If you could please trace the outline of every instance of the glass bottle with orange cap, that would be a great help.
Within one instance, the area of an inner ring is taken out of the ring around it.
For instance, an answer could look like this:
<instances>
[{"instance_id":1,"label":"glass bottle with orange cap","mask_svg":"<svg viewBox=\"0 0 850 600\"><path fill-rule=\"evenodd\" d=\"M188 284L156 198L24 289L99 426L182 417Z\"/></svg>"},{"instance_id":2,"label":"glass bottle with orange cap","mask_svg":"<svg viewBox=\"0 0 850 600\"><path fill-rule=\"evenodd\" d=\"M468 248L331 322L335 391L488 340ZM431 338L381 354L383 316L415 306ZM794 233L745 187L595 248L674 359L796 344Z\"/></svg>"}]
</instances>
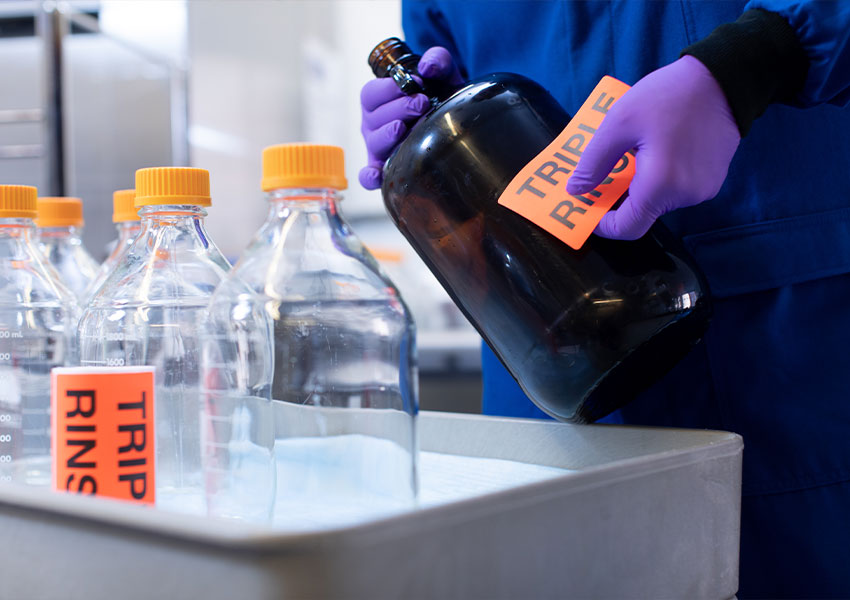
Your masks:
<instances>
[{"instance_id":1,"label":"glass bottle with orange cap","mask_svg":"<svg viewBox=\"0 0 850 600\"><path fill-rule=\"evenodd\" d=\"M135 189L130 189L116 190L113 194L113 222L116 226L117 234L117 239L110 253L101 265L95 277L90 283L85 293L85 297L88 302L98 291L110 273L114 270L136 238L141 230L140 218L135 205Z\"/></svg>"},{"instance_id":2,"label":"glass bottle with orange cap","mask_svg":"<svg viewBox=\"0 0 850 600\"><path fill-rule=\"evenodd\" d=\"M50 372L53 367L72 365L75 360L72 341L78 314L75 295L60 282L59 277L37 246L33 221L37 213L37 189L29 186L0 185L0 482L12 481L34 485L49 486L51 469L50 440Z\"/></svg>"},{"instance_id":3,"label":"glass bottle with orange cap","mask_svg":"<svg viewBox=\"0 0 850 600\"><path fill-rule=\"evenodd\" d=\"M156 506L182 512L205 513L200 450L200 367L201 355L199 333L211 294L229 269L229 264L208 236L204 227L205 208L211 205L208 171L196 168L163 167L137 170L135 207L139 208L142 229L139 236L83 313L78 330L81 364L87 366L149 365L156 367L155 423L157 465L155 475Z\"/></svg>"},{"instance_id":4,"label":"glass bottle with orange cap","mask_svg":"<svg viewBox=\"0 0 850 600\"><path fill-rule=\"evenodd\" d=\"M82 199L73 197L38 197L38 214L36 222L39 236L39 246L50 262L55 267L66 286L75 293L79 301L83 302L90 282L96 277L99 266L84 247L81 236L84 223Z\"/></svg>"},{"instance_id":5,"label":"glass bottle with orange cap","mask_svg":"<svg viewBox=\"0 0 850 600\"><path fill-rule=\"evenodd\" d=\"M416 418L418 406L414 323L397 290L339 213L340 191L347 187L342 148L308 144L284 144L264 149L262 187L269 201L268 217L210 303L211 321L215 331L230 333L212 341L211 355L222 355L216 344L224 343L225 351L237 340L237 356L263 356L262 337L240 334L258 311L265 314L273 331L274 361L272 396L276 402L276 453L278 473L275 519L295 528L411 507L416 495ZM250 430L234 424L246 418L238 409L221 415L220 423L232 423L216 446L219 464L225 468L238 457L235 432ZM239 370L233 367L222 381L240 379ZM253 377L248 359L242 377ZM239 496L223 494L221 498L239 500Z\"/></svg>"}]
</instances>

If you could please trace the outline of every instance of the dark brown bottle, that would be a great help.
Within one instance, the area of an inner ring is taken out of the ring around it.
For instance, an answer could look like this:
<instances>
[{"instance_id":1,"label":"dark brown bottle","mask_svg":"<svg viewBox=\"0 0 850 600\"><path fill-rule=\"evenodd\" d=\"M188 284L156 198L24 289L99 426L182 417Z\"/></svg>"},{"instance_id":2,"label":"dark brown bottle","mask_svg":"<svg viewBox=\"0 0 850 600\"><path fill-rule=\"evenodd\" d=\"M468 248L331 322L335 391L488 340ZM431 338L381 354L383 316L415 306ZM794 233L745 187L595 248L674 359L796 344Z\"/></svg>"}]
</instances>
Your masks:
<instances>
[{"instance_id":1,"label":"dark brown bottle","mask_svg":"<svg viewBox=\"0 0 850 600\"><path fill-rule=\"evenodd\" d=\"M513 177L563 130L570 118L554 98L538 84L517 74L498 73L473 80L454 90L432 90L426 81L424 92L432 98L433 109L417 123L385 164L382 191L385 205L393 221L530 398L543 410L560 421L591 422L617 409L666 373L703 335L712 311L705 281L679 241L659 223L637 241L613 241L593 235L578 252L537 226L496 202ZM369 63L377 77L392 76L408 94L423 91L412 76L419 59L399 40L391 37L371 52Z\"/></svg>"}]
</instances>

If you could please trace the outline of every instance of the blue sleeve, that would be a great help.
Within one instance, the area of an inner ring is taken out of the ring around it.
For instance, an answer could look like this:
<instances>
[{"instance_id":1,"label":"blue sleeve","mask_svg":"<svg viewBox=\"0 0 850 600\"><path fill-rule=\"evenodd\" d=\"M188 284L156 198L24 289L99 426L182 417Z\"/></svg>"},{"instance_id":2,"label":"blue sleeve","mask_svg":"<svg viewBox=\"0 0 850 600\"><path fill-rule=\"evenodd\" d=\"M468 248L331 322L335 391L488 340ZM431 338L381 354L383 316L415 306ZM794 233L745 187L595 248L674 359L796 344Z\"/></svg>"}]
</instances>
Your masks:
<instances>
[{"instance_id":1,"label":"blue sleeve","mask_svg":"<svg viewBox=\"0 0 850 600\"><path fill-rule=\"evenodd\" d=\"M464 78L468 77L467 71L459 52L445 15L434 0L402 0L402 25L406 41L413 51L420 54L432 46L442 46L450 52Z\"/></svg>"},{"instance_id":2,"label":"blue sleeve","mask_svg":"<svg viewBox=\"0 0 850 600\"><path fill-rule=\"evenodd\" d=\"M810 106L827 103L843 106L850 104L850 2L845 0L825 1L779 0L751 0L744 9L763 9L780 15L790 24L810 61L806 81L797 100L801 106Z\"/></svg>"}]
</instances>

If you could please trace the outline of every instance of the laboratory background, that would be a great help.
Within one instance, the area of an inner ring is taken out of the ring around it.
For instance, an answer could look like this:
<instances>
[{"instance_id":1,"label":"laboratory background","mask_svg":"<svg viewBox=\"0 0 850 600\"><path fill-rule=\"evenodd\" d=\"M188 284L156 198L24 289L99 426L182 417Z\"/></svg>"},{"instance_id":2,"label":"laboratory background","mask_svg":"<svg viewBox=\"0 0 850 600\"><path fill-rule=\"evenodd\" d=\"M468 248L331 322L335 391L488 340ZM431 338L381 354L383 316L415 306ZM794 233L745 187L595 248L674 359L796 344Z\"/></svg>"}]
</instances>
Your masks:
<instances>
[{"instance_id":1,"label":"laboratory background","mask_svg":"<svg viewBox=\"0 0 850 600\"><path fill-rule=\"evenodd\" d=\"M103 598L570 598L619 599L850 598L850 362L843 351L850 328L850 186L850 2L792 0L0 0L0 545L0 600Z\"/></svg>"},{"instance_id":2,"label":"laboratory background","mask_svg":"<svg viewBox=\"0 0 850 600\"><path fill-rule=\"evenodd\" d=\"M120 0L113 2L56 3L33 23L33 2L2 2L2 77L7 83L2 96L0 181L34 184L42 195L82 197L85 222L82 237L86 249L98 260L105 258L113 239L112 192L133 187L136 168L161 165L198 166L210 171L215 207L207 219L208 230L223 254L234 262L265 218L267 210L259 184L261 172L260 152L267 145L289 142L331 143L344 148L348 186L340 209L395 282L417 319L422 407L480 413L480 338L387 218L379 193L357 186L357 172L367 158L360 131L359 89L372 75L365 58L378 39L401 34L401 3L393 1L248 1L139 2Z\"/></svg>"}]
</instances>

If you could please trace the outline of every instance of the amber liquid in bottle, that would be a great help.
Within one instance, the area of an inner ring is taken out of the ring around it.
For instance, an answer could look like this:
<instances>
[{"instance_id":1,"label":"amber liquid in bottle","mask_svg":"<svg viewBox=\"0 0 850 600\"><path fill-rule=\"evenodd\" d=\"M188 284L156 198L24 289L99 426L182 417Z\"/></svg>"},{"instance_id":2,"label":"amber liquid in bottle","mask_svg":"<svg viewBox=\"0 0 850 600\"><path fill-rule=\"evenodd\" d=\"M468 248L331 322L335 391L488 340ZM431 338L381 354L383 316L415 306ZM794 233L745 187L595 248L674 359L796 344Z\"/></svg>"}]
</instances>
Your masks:
<instances>
[{"instance_id":1,"label":"amber liquid in bottle","mask_svg":"<svg viewBox=\"0 0 850 600\"><path fill-rule=\"evenodd\" d=\"M637 241L609 240L593 235L578 252L519 215L496 202L513 177L563 130L570 118L554 98L538 84L517 74L497 73L468 82L456 90L424 90L432 99L433 109L416 124L385 165L382 191L385 205L393 221L530 398L549 415L564 421L591 422L617 409L669 371L703 335L712 312L705 281L679 241L659 223ZM408 94L422 90L412 78L418 59L401 40L391 38L374 48L369 61L376 76L392 76Z\"/></svg>"}]
</instances>

